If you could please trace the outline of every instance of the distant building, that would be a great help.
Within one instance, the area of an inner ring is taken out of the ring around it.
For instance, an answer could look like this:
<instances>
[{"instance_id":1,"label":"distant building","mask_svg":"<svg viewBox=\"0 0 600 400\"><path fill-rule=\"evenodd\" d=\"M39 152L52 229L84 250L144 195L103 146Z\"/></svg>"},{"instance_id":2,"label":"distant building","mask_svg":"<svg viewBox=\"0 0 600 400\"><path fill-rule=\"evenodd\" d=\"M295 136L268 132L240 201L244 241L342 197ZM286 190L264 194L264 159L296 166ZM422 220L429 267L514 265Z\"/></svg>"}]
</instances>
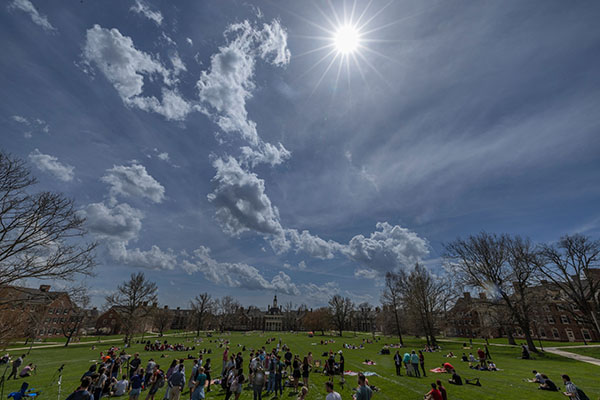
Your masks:
<instances>
[{"instance_id":1,"label":"distant building","mask_svg":"<svg viewBox=\"0 0 600 400\"><path fill-rule=\"evenodd\" d=\"M263 330L268 331L284 331L284 315L281 308L277 303L277 297L275 294L272 306L268 307L268 309L264 315L264 323Z\"/></svg>"},{"instance_id":2,"label":"distant building","mask_svg":"<svg viewBox=\"0 0 600 400\"><path fill-rule=\"evenodd\" d=\"M62 327L71 317L75 310L75 306L72 302L67 292L58 292L50 291L51 285L40 285L38 289L14 286L8 286L0 287L0 310L4 310L8 313L11 311L18 312L18 318L12 322L19 332L13 336L18 336L32 338L40 338L58 336L63 334Z\"/></svg>"}]
</instances>

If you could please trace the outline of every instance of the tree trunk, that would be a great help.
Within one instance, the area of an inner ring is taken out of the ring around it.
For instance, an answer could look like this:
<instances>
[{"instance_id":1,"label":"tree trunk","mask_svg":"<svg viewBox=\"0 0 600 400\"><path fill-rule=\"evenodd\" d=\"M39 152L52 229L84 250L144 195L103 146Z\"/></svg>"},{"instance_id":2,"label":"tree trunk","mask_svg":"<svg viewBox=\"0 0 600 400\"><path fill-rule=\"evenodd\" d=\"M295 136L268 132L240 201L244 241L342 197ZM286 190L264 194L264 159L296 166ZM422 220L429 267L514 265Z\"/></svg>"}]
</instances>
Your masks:
<instances>
[{"instance_id":1,"label":"tree trunk","mask_svg":"<svg viewBox=\"0 0 600 400\"><path fill-rule=\"evenodd\" d=\"M511 345L516 345L516 342L512 333L512 331L509 327L509 329L507 329L507 334L508 344Z\"/></svg>"},{"instance_id":2,"label":"tree trunk","mask_svg":"<svg viewBox=\"0 0 600 400\"><path fill-rule=\"evenodd\" d=\"M401 346L403 346L403 341L401 333L401 329L399 321L398 312L396 308L395 307L394 312L396 324L397 333L399 340Z\"/></svg>"},{"instance_id":3,"label":"tree trunk","mask_svg":"<svg viewBox=\"0 0 600 400\"><path fill-rule=\"evenodd\" d=\"M536 346L530 333L529 328L528 330L523 333L525 333L526 341L530 351L532 351L536 353L538 353L538 350Z\"/></svg>"},{"instance_id":4,"label":"tree trunk","mask_svg":"<svg viewBox=\"0 0 600 400\"><path fill-rule=\"evenodd\" d=\"M73 336L67 336L66 339L67 339L65 343L64 347L67 347L69 344L71 340L71 337Z\"/></svg>"}]
</instances>

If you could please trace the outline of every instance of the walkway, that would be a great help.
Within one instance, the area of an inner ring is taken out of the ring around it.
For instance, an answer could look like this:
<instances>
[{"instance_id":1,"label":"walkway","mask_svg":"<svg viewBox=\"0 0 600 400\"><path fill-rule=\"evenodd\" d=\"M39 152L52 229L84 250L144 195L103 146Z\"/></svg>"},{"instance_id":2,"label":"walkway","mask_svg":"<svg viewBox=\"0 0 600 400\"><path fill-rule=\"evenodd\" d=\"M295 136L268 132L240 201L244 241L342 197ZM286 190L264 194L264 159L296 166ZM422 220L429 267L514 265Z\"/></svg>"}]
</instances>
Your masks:
<instances>
[{"instance_id":1,"label":"walkway","mask_svg":"<svg viewBox=\"0 0 600 400\"><path fill-rule=\"evenodd\" d=\"M600 367L600 359L599 359L562 350L566 348L571 348L600 347L600 345L589 345L585 346L583 345L581 346L571 346L556 348L558 347L553 347L545 348L545 351L554 354L580 361L592 364Z\"/></svg>"},{"instance_id":2,"label":"walkway","mask_svg":"<svg viewBox=\"0 0 600 400\"><path fill-rule=\"evenodd\" d=\"M566 351L564 349L575 348L594 348L600 347L600 345L576 345L572 346L550 347L544 347L544 351L561 356L573 359L579 361L589 363L600 367L600 359L595 358ZM512 347L516 347L518 346L506 344L496 343L489 343L490 346ZM438 339L439 342L464 343L465 341L445 339ZM485 342L475 342L474 340L473 345L485 345Z\"/></svg>"},{"instance_id":3,"label":"walkway","mask_svg":"<svg viewBox=\"0 0 600 400\"><path fill-rule=\"evenodd\" d=\"M95 345L104 343L115 342L123 342L123 338L107 339L103 340L101 339L97 340L92 340L77 342L73 342L69 343L69 347L71 346L86 345ZM38 345L33 345L32 349L52 348L61 347L65 347L64 341L63 343L54 344ZM12 352L17 351L28 350L31 348L27 345L26 347L10 348L3 350L6 352ZM158 337L158 334L151 332L147 332L145 338L149 339ZM178 333L164 334L163 337L172 336L177 336L187 334L187 331L182 333Z\"/></svg>"}]
</instances>

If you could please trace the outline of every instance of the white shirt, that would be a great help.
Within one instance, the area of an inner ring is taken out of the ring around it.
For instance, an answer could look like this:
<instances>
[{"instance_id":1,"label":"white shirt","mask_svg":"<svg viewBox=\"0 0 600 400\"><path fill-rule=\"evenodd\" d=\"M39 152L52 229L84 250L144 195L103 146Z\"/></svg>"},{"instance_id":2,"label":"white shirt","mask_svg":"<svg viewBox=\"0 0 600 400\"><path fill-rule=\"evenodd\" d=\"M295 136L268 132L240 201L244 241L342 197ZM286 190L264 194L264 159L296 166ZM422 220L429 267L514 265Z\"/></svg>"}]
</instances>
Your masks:
<instances>
[{"instance_id":1,"label":"white shirt","mask_svg":"<svg viewBox=\"0 0 600 400\"><path fill-rule=\"evenodd\" d=\"M329 393L328 393L326 397L326 400L341 400L341 395L338 393L334 391Z\"/></svg>"},{"instance_id":2,"label":"white shirt","mask_svg":"<svg viewBox=\"0 0 600 400\"><path fill-rule=\"evenodd\" d=\"M128 381L126 380L119 380L115 385L115 396L120 396L124 394L125 394L126 391L128 386Z\"/></svg>"}]
</instances>

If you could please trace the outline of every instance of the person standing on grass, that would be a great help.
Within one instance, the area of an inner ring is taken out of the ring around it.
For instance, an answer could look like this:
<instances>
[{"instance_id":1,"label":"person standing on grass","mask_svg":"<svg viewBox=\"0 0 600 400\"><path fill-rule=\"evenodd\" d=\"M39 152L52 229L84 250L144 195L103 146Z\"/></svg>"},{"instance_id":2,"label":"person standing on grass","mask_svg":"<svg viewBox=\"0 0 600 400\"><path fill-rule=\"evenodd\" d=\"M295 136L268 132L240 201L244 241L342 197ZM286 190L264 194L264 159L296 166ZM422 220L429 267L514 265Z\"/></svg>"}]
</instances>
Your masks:
<instances>
[{"instance_id":1,"label":"person standing on grass","mask_svg":"<svg viewBox=\"0 0 600 400\"><path fill-rule=\"evenodd\" d=\"M224 351L223 354L222 360L223 364L222 367L222 371L221 375L223 376L225 373L229 359L229 346L227 346Z\"/></svg>"},{"instance_id":2,"label":"person standing on grass","mask_svg":"<svg viewBox=\"0 0 600 400\"><path fill-rule=\"evenodd\" d=\"M405 367L407 376L412 376L411 356L410 353L406 352L403 356L403 363Z\"/></svg>"},{"instance_id":3,"label":"person standing on grass","mask_svg":"<svg viewBox=\"0 0 600 400\"><path fill-rule=\"evenodd\" d=\"M480 365L481 367L485 367L486 365L486 359L485 352L480 348L478 348L477 352L479 360Z\"/></svg>"},{"instance_id":4,"label":"person standing on grass","mask_svg":"<svg viewBox=\"0 0 600 400\"><path fill-rule=\"evenodd\" d=\"M153 371L149 380L147 383L147 387L149 387L149 390L145 400L154 400L155 395L160 387L164 386L165 376L162 370L160 370L160 365L155 363L154 371Z\"/></svg>"},{"instance_id":5,"label":"person standing on grass","mask_svg":"<svg viewBox=\"0 0 600 400\"><path fill-rule=\"evenodd\" d=\"M144 374L144 370L140 367L137 372L130 378L131 388L129 395L129 399L132 400L138 400L140 395L143 382Z\"/></svg>"},{"instance_id":6,"label":"person standing on grass","mask_svg":"<svg viewBox=\"0 0 600 400\"><path fill-rule=\"evenodd\" d=\"M140 366L142 361L139 357L139 353L136 352L133 359L129 361L129 376L130 380L138 371L139 366Z\"/></svg>"},{"instance_id":7,"label":"person standing on grass","mask_svg":"<svg viewBox=\"0 0 600 400\"><path fill-rule=\"evenodd\" d=\"M580 389L573 383L568 375L564 374L561 376L565 385L565 391L563 394L573 400L589 400L589 397Z\"/></svg>"},{"instance_id":8,"label":"person standing on grass","mask_svg":"<svg viewBox=\"0 0 600 400\"><path fill-rule=\"evenodd\" d=\"M301 365L299 357L299 355L295 355L294 359L293 360L292 366L293 374L292 372L294 391L296 393L298 393L298 389L299 381L301 377Z\"/></svg>"},{"instance_id":9,"label":"person standing on grass","mask_svg":"<svg viewBox=\"0 0 600 400\"><path fill-rule=\"evenodd\" d=\"M12 376L14 380L18 378L19 367L23 364L23 359L27 356L24 354L13 361L11 373L9 375L6 380L9 380Z\"/></svg>"},{"instance_id":10,"label":"person standing on grass","mask_svg":"<svg viewBox=\"0 0 600 400\"><path fill-rule=\"evenodd\" d=\"M340 349L339 354L340 358L339 365L340 369L341 381L344 382L344 375L345 361L344 356L342 351Z\"/></svg>"},{"instance_id":11,"label":"person standing on grass","mask_svg":"<svg viewBox=\"0 0 600 400\"><path fill-rule=\"evenodd\" d=\"M253 400L262 400L262 392L264 387L265 381L265 372L262 365L258 365L254 371L252 383L253 393Z\"/></svg>"},{"instance_id":12,"label":"person standing on grass","mask_svg":"<svg viewBox=\"0 0 600 400\"><path fill-rule=\"evenodd\" d=\"M394 361L396 369L396 375L398 376L402 376L401 371L402 362L402 358L400 355L398 350L397 350L394 356Z\"/></svg>"},{"instance_id":13,"label":"person standing on grass","mask_svg":"<svg viewBox=\"0 0 600 400\"><path fill-rule=\"evenodd\" d=\"M212 390L210 389L211 383L211 359L209 358L208 357L204 366L204 373L206 376L207 384L207 388L206 392L210 392Z\"/></svg>"},{"instance_id":14,"label":"person standing on grass","mask_svg":"<svg viewBox=\"0 0 600 400\"><path fill-rule=\"evenodd\" d=\"M277 366L277 359L275 355L276 354L270 354L268 366L269 374L267 388L267 395L271 395L269 394L276 390L275 389L276 370Z\"/></svg>"},{"instance_id":15,"label":"person standing on grass","mask_svg":"<svg viewBox=\"0 0 600 400\"><path fill-rule=\"evenodd\" d=\"M441 381L437 379L436 383L438 387L438 389L442 397L442 400L448 400L446 388L443 386Z\"/></svg>"},{"instance_id":16,"label":"person standing on grass","mask_svg":"<svg viewBox=\"0 0 600 400\"><path fill-rule=\"evenodd\" d=\"M205 393L204 389L207 381L207 376L203 367L199 367L198 372L195 378L194 383L194 388L192 388L192 396L191 400L205 400Z\"/></svg>"},{"instance_id":17,"label":"person standing on grass","mask_svg":"<svg viewBox=\"0 0 600 400\"><path fill-rule=\"evenodd\" d=\"M279 391L281 397L283 392L282 385L282 377L284 366L284 365L281 361L281 357L277 355L276 367L275 388L275 396L277 396L277 392L279 388Z\"/></svg>"},{"instance_id":18,"label":"person standing on grass","mask_svg":"<svg viewBox=\"0 0 600 400\"><path fill-rule=\"evenodd\" d=\"M342 400L340 395L339 393L334 391L334 389L333 382L327 381L326 383L325 381L326 392L328 393L326 396L326 400Z\"/></svg>"},{"instance_id":19,"label":"person standing on grass","mask_svg":"<svg viewBox=\"0 0 600 400\"><path fill-rule=\"evenodd\" d=\"M88 390L91 384L91 379L88 375L81 380L79 388L68 396L65 400L93 400L92 394Z\"/></svg>"},{"instance_id":20,"label":"person standing on grass","mask_svg":"<svg viewBox=\"0 0 600 400\"><path fill-rule=\"evenodd\" d=\"M425 362L423 353L420 349L419 351L419 360L420 366L422 370L424 378L425 377L427 377L424 365L424 361Z\"/></svg>"},{"instance_id":21,"label":"person standing on grass","mask_svg":"<svg viewBox=\"0 0 600 400\"><path fill-rule=\"evenodd\" d=\"M372 396L372 389L368 386L366 384L366 379L363 373L359 373L358 376L358 384L359 386L357 390L355 395L353 396L354 400L370 400Z\"/></svg>"},{"instance_id":22,"label":"person standing on grass","mask_svg":"<svg viewBox=\"0 0 600 400\"><path fill-rule=\"evenodd\" d=\"M194 358L193 363L194 364L192 368L192 369L188 383L188 387L190 391L190 400L191 400L195 385L196 385L196 378L198 374L199 369L198 360Z\"/></svg>"},{"instance_id":23,"label":"person standing on grass","mask_svg":"<svg viewBox=\"0 0 600 400\"><path fill-rule=\"evenodd\" d=\"M148 388L150 383L151 378L157 364L154 361L151 357L147 364L145 372L144 383L144 389Z\"/></svg>"},{"instance_id":24,"label":"person standing on grass","mask_svg":"<svg viewBox=\"0 0 600 400\"><path fill-rule=\"evenodd\" d=\"M415 350L412 350L410 357L410 361L412 366L412 368L415 373L415 377L420 377L419 366L419 357L416 353Z\"/></svg>"},{"instance_id":25,"label":"person standing on grass","mask_svg":"<svg viewBox=\"0 0 600 400\"><path fill-rule=\"evenodd\" d=\"M302 363L302 375L304 386L308 387L309 383L309 375L310 365L308 361L308 358L305 356Z\"/></svg>"},{"instance_id":26,"label":"person standing on grass","mask_svg":"<svg viewBox=\"0 0 600 400\"><path fill-rule=\"evenodd\" d=\"M169 367L166 372L166 378L168 382L171 377L172 375L175 371L177 367L177 361L178 360L174 359ZM168 384L163 397L163 400L168 400L169 398L170 387Z\"/></svg>"},{"instance_id":27,"label":"person standing on grass","mask_svg":"<svg viewBox=\"0 0 600 400\"><path fill-rule=\"evenodd\" d=\"M105 375L106 371L107 370L103 367L99 369L98 374L99 374L94 383L93 396L94 394L94 400L100 400L102 396L103 392L104 386L107 380L107 376Z\"/></svg>"},{"instance_id":28,"label":"person standing on grass","mask_svg":"<svg viewBox=\"0 0 600 400\"><path fill-rule=\"evenodd\" d=\"M185 385L184 365L183 363L178 365L172 373L168 380L169 400L179 400L182 391Z\"/></svg>"}]
</instances>

